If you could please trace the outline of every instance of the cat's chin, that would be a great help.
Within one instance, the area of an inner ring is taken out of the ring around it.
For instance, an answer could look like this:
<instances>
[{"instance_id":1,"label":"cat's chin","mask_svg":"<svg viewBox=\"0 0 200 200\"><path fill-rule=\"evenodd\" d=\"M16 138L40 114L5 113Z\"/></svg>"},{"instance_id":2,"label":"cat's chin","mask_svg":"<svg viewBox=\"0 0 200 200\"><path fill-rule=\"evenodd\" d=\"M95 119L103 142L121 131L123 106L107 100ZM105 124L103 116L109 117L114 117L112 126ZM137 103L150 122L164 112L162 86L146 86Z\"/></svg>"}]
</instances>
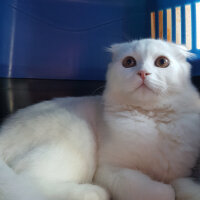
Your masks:
<instances>
[{"instance_id":1,"label":"cat's chin","mask_svg":"<svg viewBox=\"0 0 200 200\"><path fill-rule=\"evenodd\" d=\"M136 106L143 107L154 108L158 106L160 106L160 102L163 102L163 94L158 91L151 88L151 87L144 84L142 84L142 85L138 87L133 91L131 95L126 95L129 96L129 100L131 104Z\"/></svg>"},{"instance_id":2,"label":"cat's chin","mask_svg":"<svg viewBox=\"0 0 200 200\"><path fill-rule=\"evenodd\" d=\"M142 84L138 84L140 85L138 86L132 91L132 95L130 95L134 98L132 99L138 99L140 102L147 101L149 102L150 101L153 99L153 100L157 99L159 95L160 95L158 91L154 90L151 86L145 83L140 83Z\"/></svg>"},{"instance_id":3,"label":"cat's chin","mask_svg":"<svg viewBox=\"0 0 200 200\"><path fill-rule=\"evenodd\" d=\"M160 106L161 97L150 89L146 87L142 86L142 87L133 92L123 93L118 94L110 95L110 93L105 92L104 95L104 101L106 104L107 105L130 105L143 108L143 109L147 109L147 110L156 108L156 107Z\"/></svg>"},{"instance_id":4,"label":"cat's chin","mask_svg":"<svg viewBox=\"0 0 200 200\"><path fill-rule=\"evenodd\" d=\"M139 93L139 91L132 95L131 99L131 103L136 105L139 106L139 105L143 106L145 104L150 104L154 103L158 101L158 97L154 94L152 93L154 92L147 90L149 89L144 88L139 90L141 90Z\"/></svg>"}]
</instances>

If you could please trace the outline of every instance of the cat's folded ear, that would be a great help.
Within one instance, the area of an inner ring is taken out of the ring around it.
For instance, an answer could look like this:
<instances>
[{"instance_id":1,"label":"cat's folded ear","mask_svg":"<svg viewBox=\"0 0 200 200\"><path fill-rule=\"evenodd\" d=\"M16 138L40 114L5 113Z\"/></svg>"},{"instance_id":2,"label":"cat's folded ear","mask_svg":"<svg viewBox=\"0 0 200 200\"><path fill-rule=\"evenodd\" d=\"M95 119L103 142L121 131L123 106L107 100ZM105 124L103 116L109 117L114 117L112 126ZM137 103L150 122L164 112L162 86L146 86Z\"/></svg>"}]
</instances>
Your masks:
<instances>
[{"instance_id":1,"label":"cat's folded ear","mask_svg":"<svg viewBox=\"0 0 200 200\"><path fill-rule=\"evenodd\" d=\"M196 57L196 54L193 53L189 51L189 49L184 45L173 44L177 50L180 54L182 56L185 58L191 59Z\"/></svg>"},{"instance_id":2,"label":"cat's folded ear","mask_svg":"<svg viewBox=\"0 0 200 200\"><path fill-rule=\"evenodd\" d=\"M121 53L121 52L126 51L127 45L127 43L116 43L118 44L113 44L109 47L105 49L107 53L108 52L112 54L112 60L113 60L118 57Z\"/></svg>"},{"instance_id":3,"label":"cat's folded ear","mask_svg":"<svg viewBox=\"0 0 200 200\"><path fill-rule=\"evenodd\" d=\"M121 55L125 52L131 48L132 48L132 45L129 44L132 44L134 41L131 42L125 42L121 43L113 44L109 47L105 49L107 52L112 53L113 57L113 60L116 56L116 58Z\"/></svg>"},{"instance_id":4,"label":"cat's folded ear","mask_svg":"<svg viewBox=\"0 0 200 200\"><path fill-rule=\"evenodd\" d=\"M109 47L108 47L104 50L107 50L105 51L111 53L115 53L119 51L120 49L124 44L125 43L116 43L118 44L113 44Z\"/></svg>"}]
</instances>

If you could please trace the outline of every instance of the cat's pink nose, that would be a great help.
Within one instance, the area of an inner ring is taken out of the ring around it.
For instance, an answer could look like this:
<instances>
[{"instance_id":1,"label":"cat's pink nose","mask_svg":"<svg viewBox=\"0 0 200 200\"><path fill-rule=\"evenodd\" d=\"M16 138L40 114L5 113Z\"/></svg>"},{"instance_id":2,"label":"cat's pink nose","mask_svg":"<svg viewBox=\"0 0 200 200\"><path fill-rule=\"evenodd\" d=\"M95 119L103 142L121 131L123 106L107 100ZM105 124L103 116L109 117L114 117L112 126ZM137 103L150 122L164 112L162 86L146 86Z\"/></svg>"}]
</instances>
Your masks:
<instances>
[{"instance_id":1,"label":"cat's pink nose","mask_svg":"<svg viewBox=\"0 0 200 200\"><path fill-rule=\"evenodd\" d=\"M145 80L146 76L150 75L152 73L149 73L143 70L139 71L138 71L137 75L138 74L141 78L143 81Z\"/></svg>"}]
</instances>

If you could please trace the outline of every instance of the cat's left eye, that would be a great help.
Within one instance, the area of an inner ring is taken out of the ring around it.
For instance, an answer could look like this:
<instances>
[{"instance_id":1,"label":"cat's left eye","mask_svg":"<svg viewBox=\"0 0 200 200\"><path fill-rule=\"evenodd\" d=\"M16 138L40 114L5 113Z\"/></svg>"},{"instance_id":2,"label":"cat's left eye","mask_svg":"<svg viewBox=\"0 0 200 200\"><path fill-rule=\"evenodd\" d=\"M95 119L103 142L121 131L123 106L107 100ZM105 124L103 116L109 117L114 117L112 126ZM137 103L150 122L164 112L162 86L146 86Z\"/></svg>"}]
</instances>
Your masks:
<instances>
[{"instance_id":1,"label":"cat's left eye","mask_svg":"<svg viewBox=\"0 0 200 200\"><path fill-rule=\"evenodd\" d=\"M170 62L168 58L164 56L159 56L155 61L155 66L162 68L165 68L169 66Z\"/></svg>"}]
</instances>

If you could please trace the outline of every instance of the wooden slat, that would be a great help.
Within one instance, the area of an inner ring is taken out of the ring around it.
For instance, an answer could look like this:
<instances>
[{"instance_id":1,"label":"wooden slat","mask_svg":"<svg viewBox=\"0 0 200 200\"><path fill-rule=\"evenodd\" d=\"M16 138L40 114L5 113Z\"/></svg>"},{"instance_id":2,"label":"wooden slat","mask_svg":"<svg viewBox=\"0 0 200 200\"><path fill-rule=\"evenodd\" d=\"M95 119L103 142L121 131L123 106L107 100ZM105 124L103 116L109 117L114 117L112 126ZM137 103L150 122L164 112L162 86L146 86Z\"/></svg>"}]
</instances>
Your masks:
<instances>
[{"instance_id":1,"label":"wooden slat","mask_svg":"<svg viewBox=\"0 0 200 200\"><path fill-rule=\"evenodd\" d=\"M160 10L159 13L159 38L162 39L163 39L163 10Z\"/></svg>"},{"instance_id":2,"label":"wooden slat","mask_svg":"<svg viewBox=\"0 0 200 200\"><path fill-rule=\"evenodd\" d=\"M192 49L192 42L191 27L191 5L185 5L185 25L186 31L185 29L186 33L186 46L189 50Z\"/></svg>"},{"instance_id":3,"label":"wooden slat","mask_svg":"<svg viewBox=\"0 0 200 200\"><path fill-rule=\"evenodd\" d=\"M171 9L167 9L167 40L171 42L172 40L172 20Z\"/></svg>"},{"instance_id":4,"label":"wooden slat","mask_svg":"<svg viewBox=\"0 0 200 200\"><path fill-rule=\"evenodd\" d=\"M155 21L155 12L151 12L151 38L154 38L155 40L156 34Z\"/></svg>"},{"instance_id":5,"label":"wooden slat","mask_svg":"<svg viewBox=\"0 0 200 200\"><path fill-rule=\"evenodd\" d=\"M181 7L177 7L175 8L175 12L176 18L175 16L176 20L176 42L177 44L181 44Z\"/></svg>"},{"instance_id":6,"label":"wooden slat","mask_svg":"<svg viewBox=\"0 0 200 200\"><path fill-rule=\"evenodd\" d=\"M197 2L196 5L196 45L197 49L200 49L200 2Z\"/></svg>"}]
</instances>

